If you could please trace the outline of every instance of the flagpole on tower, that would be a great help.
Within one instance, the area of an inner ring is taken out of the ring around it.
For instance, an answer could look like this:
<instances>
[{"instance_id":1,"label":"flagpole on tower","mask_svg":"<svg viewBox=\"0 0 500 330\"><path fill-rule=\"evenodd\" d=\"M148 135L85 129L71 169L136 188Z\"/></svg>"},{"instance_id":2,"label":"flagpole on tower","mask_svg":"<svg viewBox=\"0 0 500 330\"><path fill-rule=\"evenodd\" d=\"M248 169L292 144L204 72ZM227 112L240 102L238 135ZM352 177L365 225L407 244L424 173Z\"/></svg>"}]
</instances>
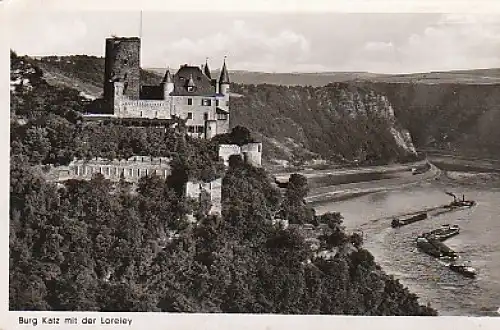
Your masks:
<instances>
[{"instance_id":1,"label":"flagpole on tower","mask_svg":"<svg viewBox=\"0 0 500 330\"><path fill-rule=\"evenodd\" d=\"M142 49L141 45L142 43L143 25L143 12L141 9L140 13L139 30L139 41L140 45L139 56L139 66L141 65L142 53Z\"/></svg>"},{"instance_id":2,"label":"flagpole on tower","mask_svg":"<svg viewBox=\"0 0 500 330\"><path fill-rule=\"evenodd\" d=\"M142 39L143 22L143 12L141 9L140 14L140 20L139 33L139 37Z\"/></svg>"}]
</instances>

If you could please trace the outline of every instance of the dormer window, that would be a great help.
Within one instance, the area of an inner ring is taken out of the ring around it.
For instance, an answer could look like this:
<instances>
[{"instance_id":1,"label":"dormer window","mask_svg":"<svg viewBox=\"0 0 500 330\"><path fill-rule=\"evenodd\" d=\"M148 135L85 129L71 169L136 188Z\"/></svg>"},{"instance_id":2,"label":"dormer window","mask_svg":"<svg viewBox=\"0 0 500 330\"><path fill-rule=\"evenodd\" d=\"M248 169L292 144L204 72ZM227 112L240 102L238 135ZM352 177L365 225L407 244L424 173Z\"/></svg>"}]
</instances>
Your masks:
<instances>
[{"instance_id":1,"label":"dormer window","mask_svg":"<svg viewBox=\"0 0 500 330\"><path fill-rule=\"evenodd\" d=\"M192 75L191 75L187 83L187 91L190 92L194 92L195 90L195 85Z\"/></svg>"}]
</instances>

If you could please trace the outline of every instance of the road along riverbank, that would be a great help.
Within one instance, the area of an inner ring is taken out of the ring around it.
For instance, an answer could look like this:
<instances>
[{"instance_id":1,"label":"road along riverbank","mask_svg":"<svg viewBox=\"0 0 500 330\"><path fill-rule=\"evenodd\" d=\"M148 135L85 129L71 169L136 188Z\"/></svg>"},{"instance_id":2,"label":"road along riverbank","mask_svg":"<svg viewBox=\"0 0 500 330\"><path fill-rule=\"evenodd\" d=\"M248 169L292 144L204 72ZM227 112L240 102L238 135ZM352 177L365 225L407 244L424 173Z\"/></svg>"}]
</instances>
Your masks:
<instances>
[{"instance_id":1,"label":"road along riverbank","mask_svg":"<svg viewBox=\"0 0 500 330\"><path fill-rule=\"evenodd\" d=\"M419 174L412 173L410 169L415 168L415 164L389 168L381 168L377 171L373 169L368 170L364 169L362 173L366 173L371 170L373 174L378 173L385 176L383 178L376 180L325 186L311 189L309 194L306 199L306 202L313 204L346 199L377 192L382 192L407 187L427 181L435 180L440 177L442 173L440 169L429 162L429 167L426 172ZM351 170L351 175L355 175L355 171ZM342 176L346 173L341 173L337 174ZM334 175L333 172L328 175Z\"/></svg>"}]
</instances>

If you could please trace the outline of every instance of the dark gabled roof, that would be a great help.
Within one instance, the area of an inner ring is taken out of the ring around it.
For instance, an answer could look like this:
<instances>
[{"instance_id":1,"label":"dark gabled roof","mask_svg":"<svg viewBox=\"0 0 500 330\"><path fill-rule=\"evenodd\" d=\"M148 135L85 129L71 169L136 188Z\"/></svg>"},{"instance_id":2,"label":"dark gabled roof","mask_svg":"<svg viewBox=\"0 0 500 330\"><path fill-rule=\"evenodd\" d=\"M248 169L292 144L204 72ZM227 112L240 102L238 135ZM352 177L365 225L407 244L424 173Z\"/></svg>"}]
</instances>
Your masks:
<instances>
[{"instance_id":1,"label":"dark gabled roof","mask_svg":"<svg viewBox=\"0 0 500 330\"><path fill-rule=\"evenodd\" d=\"M167 70L164 77L162 81L162 83L172 83L173 81L172 74L171 76L170 71L168 68Z\"/></svg>"},{"instance_id":2,"label":"dark gabled roof","mask_svg":"<svg viewBox=\"0 0 500 330\"><path fill-rule=\"evenodd\" d=\"M221 84L228 84L230 83L228 71L227 69L225 59L223 65L221 72L219 82Z\"/></svg>"},{"instance_id":3,"label":"dark gabled roof","mask_svg":"<svg viewBox=\"0 0 500 330\"><path fill-rule=\"evenodd\" d=\"M211 81L212 77L211 79L211 74L208 64L208 60L207 60L204 67L204 73Z\"/></svg>"},{"instance_id":4,"label":"dark gabled roof","mask_svg":"<svg viewBox=\"0 0 500 330\"><path fill-rule=\"evenodd\" d=\"M203 73L202 69L198 66L193 66L183 65L177 72L173 77L174 85L174 93L171 95L184 95L203 96L214 95L215 91L215 87L212 85L212 81ZM194 91L188 92L187 88L189 84L193 84L193 87L196 87ZM190 82L192 79L192 83Z\"/></svg>"}]
</instances>

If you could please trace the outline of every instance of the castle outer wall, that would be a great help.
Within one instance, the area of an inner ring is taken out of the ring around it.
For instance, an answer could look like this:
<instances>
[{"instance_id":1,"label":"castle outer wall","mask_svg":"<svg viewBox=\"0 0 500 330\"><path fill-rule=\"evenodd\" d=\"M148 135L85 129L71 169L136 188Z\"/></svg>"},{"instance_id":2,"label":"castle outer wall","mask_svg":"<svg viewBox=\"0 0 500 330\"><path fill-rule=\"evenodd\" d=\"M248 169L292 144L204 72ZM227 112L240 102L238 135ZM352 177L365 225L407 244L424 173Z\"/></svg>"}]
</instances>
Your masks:
<instances>
[{"instance_id":1,"label":"castle outer wall","mask_svg":"<svg viewBox=\"0 0 500 330\"><path fill-rule=\"evenodd\" d=\"M245 161L257 167L262 166L262 143L258 142L242 145L241 147L235 144L221 144L219 147L219 157L223 159L225 165L229 167L229 158L233 155L238 155Z\"/></svg>"},{"instance_id":2,"label":"castle outer wall","mask_svg":"<svg viewBox=\"0 0 500 330\"><path fill-rule=\"evenodd\" d=\"M200 182L187 182L186 187L186 197L195 199L199 201L201 197L202 192L206 192L210 197L211 207L209 213L213 215L217 214L221 215L222 203L221 191L222 189L222 179L220 178L215 180L208 183Z\"/></svg>"},{"instance_id":3,"label":"castle outer wall","mask_svg":"<svg viewBox=\"0 0 500 330\"><path fill-rule=\"evenodd\" d=\"M127 182L138 182L141 177L155 174L165 179L171 172L170 159L166 157L160 157L154 158L146 156L133 156L126 160L106 160L101 158L90 160L75 160L67 166L61 166L54 168L51 175L51 179L55 181L63 181L71 179L86 180L90 180L94 174L102 174L105 178L115 182L120 180L122 175Z\"/></svg>"}]
</instances>

